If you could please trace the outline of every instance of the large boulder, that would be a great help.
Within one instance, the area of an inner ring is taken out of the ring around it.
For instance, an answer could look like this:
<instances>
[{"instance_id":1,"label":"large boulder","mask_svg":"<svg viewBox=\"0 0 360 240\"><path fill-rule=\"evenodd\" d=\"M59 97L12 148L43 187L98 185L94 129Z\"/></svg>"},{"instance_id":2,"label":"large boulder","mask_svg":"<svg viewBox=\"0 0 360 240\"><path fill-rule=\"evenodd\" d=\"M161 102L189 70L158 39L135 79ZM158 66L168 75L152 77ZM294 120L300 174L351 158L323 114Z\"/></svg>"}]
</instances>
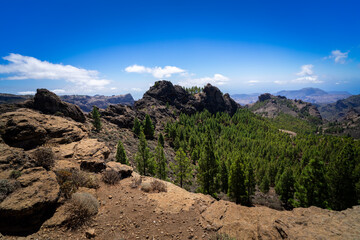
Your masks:
<instances>
[{"instance_id":1,"label":"large boulder","mask_svg":"<svg viewBox=\"0 0 360 240\"><path fill-rule=\"evenodd\" d=\"M45 115L29 109L20 108L14 112L8 112L0 115L0 133L5 143L13 147L18 147L27 150L35 148L47 142L52 143L68 143L81 140L85 136L87 135L86 129L83 124L77 123L73 121L65 119L61 117Z\"/></svg>"},{"instance_id":2,"label":"large boulder","mask_svg":"<svg viewBox=\"0 0 360 240\"><path fill-rule=\"evenodd\" d=\"M73 104L62 101L56 94L46 89L37 89L37 92L34 98L33 104L33 108L47 114L63 114L64 116L69 117L76 121L81 122L85 122L86 119L84 114L80 109L79 107Z\"/></svg>"},{"instance_id":3,"label":"large boulder","mask_svg":"<svg viewBox=\"0 0 360 240\"><path fill-rule=\"evenodd\" d=\"M16 179L18 187L3 200L0 204L0 232L4 234L26 234L37 231L45 220L51 216L55 211L57 202L60 196L60 189L56 179L56 176L54 172L48 171L41 167L33 168L26 169L21 172L21 176Z\"/></svg>"},{"instance_id":4,"label":"large boulder","mask_svg":"<svg viewBox=\"0 0 360 240\"><path fill-rule=\"evenodd\" d=\"M109 149L104 142L100 142L96 139L84 139L77 143L74 147L74 153L73 155L75 159L81 160L94 159L105 160L109 157L110 151Z\"/></svg>"},{"instance_id":5,"label":"large boulder","mask_svg":"<svg viewBox=\"0 0 360 240\"><path fill-rule=\"evenodd\" d=\"M126 178L131 176L133 172L133 168L127 165L119 163L120 162L115 162L111 161L106 163L106 171L114 171L118 173L120 177L120 179Z\"/></svg>"}]
</instances>

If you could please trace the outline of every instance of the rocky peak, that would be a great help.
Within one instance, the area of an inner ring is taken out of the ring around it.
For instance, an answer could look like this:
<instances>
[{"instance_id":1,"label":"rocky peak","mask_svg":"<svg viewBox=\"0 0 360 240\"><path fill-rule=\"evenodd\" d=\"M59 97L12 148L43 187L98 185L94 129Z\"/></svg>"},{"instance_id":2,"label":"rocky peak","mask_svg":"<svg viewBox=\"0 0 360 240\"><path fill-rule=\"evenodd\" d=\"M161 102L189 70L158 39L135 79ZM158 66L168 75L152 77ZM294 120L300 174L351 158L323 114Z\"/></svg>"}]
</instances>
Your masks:
<instances>
[{"instance_id":1,"label":"rocky peak","mask_svg":"<svg viewBox=\"0 0 360 240\"><path fill-rule=\"evenodd\" d=\"M263 102L269 99L271 99L271 96L273 96L269 93L263 93L265 94L261 94L258 98L260 102Z\"/></svg>"},{"instance_id":2,"label":"rocky peak","mask_svg":"<svg viewBox=\"0 0 360 240\"><path fill-rule=\"evenodd\" d=\"M175 85L175 86L169 81L161 80L163 81L157 81L144 95L144 97L150 96L165 103L167 102L172 105L175 105L179 103L186 103L192 96L184 90L181 86Z\"/></svg>"},{"instance_id":3,"label":"rocky peak","mask_svg":"<svg viewBox=\"0 0 360 240\"><path fill-rule=\"evenodd\" d=\"M76 121L81 122L85 122L85 116L78 106L75 105L70 103L67 103L63 101L54 93L46 89L37 89L37 92L34 98L33 103L33 108L40 111L44 113L53 114L58 113L62 113L64 116L69 117Z\"/></svg>"},{"instance_id":4,"label":"rocky peak","mask_svg":"<svg viewBox=\"0 0 360 240\"><path fill-rule=\"evenodd\" d=\"M135 103L135 109L143 109L151 103L152 106L160 104L163 105L167 103L175 107L182 112L190 114L207 109L210 113L223 112L227 112L233 115L240 106L227 94L223 95L221 91L217 87L207 84L204 88L203 92L193 95L189 93L183 88L177 85L174 85L169 81L162 80L157 82L144 94L143 98Z\"/></svg>"}]
</instances>

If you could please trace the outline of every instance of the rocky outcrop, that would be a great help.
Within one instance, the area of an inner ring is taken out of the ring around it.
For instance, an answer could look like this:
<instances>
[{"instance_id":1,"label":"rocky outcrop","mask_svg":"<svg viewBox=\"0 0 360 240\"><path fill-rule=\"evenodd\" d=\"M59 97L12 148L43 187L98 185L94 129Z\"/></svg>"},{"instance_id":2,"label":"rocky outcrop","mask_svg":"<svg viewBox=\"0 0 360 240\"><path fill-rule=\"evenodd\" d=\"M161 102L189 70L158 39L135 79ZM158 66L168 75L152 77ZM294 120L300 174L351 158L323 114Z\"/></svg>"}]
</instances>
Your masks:
<instances>
[{"instance_id":1,"label":"rocky outcrop","mask_svg":"<svg viewBox=\"0 0 360 240\"><path fill-rule=\"evenodd\" d=\"M316 106L310 103L304 102L301 100L292 100L282 96L274 96L268 93L266 93L259 96L259 100L255 103L248 106L251 111L266 117L272 118L276 117L280 114L286 114L303 119L308 120L314 123L321 123L322 119L320 114Z\"/></svg>"},{"instance_id":2,"label":"rocky outcrop","mask_svg":"<svg viewBox=\"0 0 360 240\"><path fill-rule=\"evenodd\" d=\"M81 122L85 122L85 116L78 106L75 105L70 103L67 103L63 101L54 93L53 93L46 89L37 89L37 92L34 98L33 103L33 108L47 114L62 114L67 117L69 117L76 121Z\"/></svg>"},{"instance_id":3,"label":"rocky outcrop","mask_svg":"<svg viewBox=\"0 0 360 240\"><path fill-rule=\"evenodd\" d=\"M3 139L9 146L22 148L26 150L32 149L45 143L68 143L80 140L87 135L86 129L82 124L59 117L41 114L35 111L28 109L19 109L14 112L8 112L0 115L0 134Z\"/></svg>"},{"instance_id":4,"label":"rocky outcrop","mask_svg":"<svg viewBox=\"0 0 360 240\"><path fill-rule=\"evenodd\" d=\"M167 81L158 81L144 94L143 98L135 103L135 109L139 110L143 109L147 109L152 106L161 105L163 106L167 104L174 107L181 112L189 114L192 114L198 111L201 111L205 109L212 113L221 112L226 112L233 115L240 106L236 102L231 99L229 95L223 95L218 88L208 84L204 87L203 92L193 95L189 93L184 89L180 86L176 85L174 86L171 82Z\"/></svg>"},{"instance_id":5,"label":"rocky outcrop","mask_svg":"<svg viewBox=\"0 0 360 240\"><path fill-rule=\"evenodd\" d=\"M122 105L118 104L120 105L111 105L106 109L104 110L100 109L100 111L102 118L112 123L113 123L122 128L132 128L134 119L135 119L136 113L133 109L132 107Z\"/></svg>"},{"instance_id":6,"label":"rocky outcrop","mask_svg":"<svg viewBox=\"0 0 360 240\"><path fill-rule=\"evenodd\" d=\"M60 189L56 179L55 173L47 171L41 167L36 168L31 168L23 170L20 177L15 180L18 185L18 187L0 203L0 214L1 218L0 225L0 232L11 234L24 234L33 232L38 230L43 222L54 213L60 194Z\"/></svg>"}]
</instances>

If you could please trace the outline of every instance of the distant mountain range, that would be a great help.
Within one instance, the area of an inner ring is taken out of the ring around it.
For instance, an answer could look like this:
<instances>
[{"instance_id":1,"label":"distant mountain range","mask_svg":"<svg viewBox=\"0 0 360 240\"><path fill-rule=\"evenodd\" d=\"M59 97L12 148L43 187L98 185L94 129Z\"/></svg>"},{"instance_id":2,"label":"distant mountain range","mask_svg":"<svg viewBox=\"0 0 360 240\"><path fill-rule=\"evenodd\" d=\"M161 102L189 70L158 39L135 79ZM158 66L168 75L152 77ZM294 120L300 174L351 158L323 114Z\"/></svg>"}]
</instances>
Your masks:
<instances>
[{"instance_id":1,"label":"distant mountain range","mask_svg":"<svg viewBox=\"0 0 360 240\"><path fill-rule=\"evenodd\" d=\"M128 105L132 106L134 104L134 100L131 94L126 94L124 95L117 95L109 96L97 95L93 96L81 95L66 95L60 96L61 100L70 103L78 105L84 112L90 112L94 105L100 108L106 109L110 105L119 104ZM20 95L0 93L0 104L11 103L19 103L34 97L33 95Z\"/></svg>"},{"instance_id":2,"label":"distant mountain range","mask_svg":"<svg viewBox=\"0 0 360 240\"><path fill-rule=\"evenodd\" d=\"M360 113L360 95L354 95L345 99L339 100L334 103L328 104L320 104L319 103L318 108L323 118L324 118L330 121L339 120L341 120L346 117L347 113L350 112L355 112L353 111Z\"/></svg>"},{"instance_id":3,"label":"distant mountain range","mask_svg":"<svg viewBox=\"0 0 360 240\"><path fill-rule=\"evenodd\" d=\"M283 90L278 92L272 95L278 95L287 97L288 99L292 99L303 100L303 101L317 104L326 103L333 103L339 100L347 98L351 96L351 94L347 92L339 91L327 92L318 88L304 88L299 90ZM231 95L233 99L242 105L250 104L256 102L258 97L261 94L255 93L253 94L237 94Z\"/></svg>"}]
</instances>

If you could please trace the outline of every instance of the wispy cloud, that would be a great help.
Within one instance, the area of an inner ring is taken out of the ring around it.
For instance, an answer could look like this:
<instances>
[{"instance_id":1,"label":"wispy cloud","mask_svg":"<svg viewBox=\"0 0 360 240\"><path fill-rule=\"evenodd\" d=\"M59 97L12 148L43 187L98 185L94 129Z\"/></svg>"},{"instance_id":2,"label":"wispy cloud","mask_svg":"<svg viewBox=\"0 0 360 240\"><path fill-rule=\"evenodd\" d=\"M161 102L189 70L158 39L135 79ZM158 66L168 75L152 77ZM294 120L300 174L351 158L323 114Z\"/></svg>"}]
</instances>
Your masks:
<instances>
[{"instance_id":1,"label":"wispy cloud","mask_svg":"<svg viewBox=\"0 0 360 240\"><path fill-rule=\"evenodd\" d=\"M156 67L152 68L139 65L133 65L126 68L125 67L125 71L131 73L145 73L152 74L156 78L160 79L166 77L164 78L168 78L177 73L179 77L184 79L178 81L178 84L188 87L193 86L203 86L208 83L215 85L222 85L228 82L229 78L221 74L216 74L212 77L194 78L195 74L189 72L185 70L175 66ZM142 89L138 89L138 91L142 91ZM136 91L134 88L132 91Z\"/></svg>"},{"instance_id":2,"label":"wispy cloud","mask_svg":"<svg viewBox=\"0 0 360 240\"><path fill-rule=\"evenodd\" d=\"M300 84L319 83L323 83L323 81L319 80L319 79L318 75L315 74L313 70L314 66L311 64L309 64L301 66L301 71L295 74L299 77L295 79L289 81L283 80L278 80L274 81L275 84L282 85L291 83Z\"/></svg>"},{"instance_id":3,"label":"wispy cloud","mask_svg":"<svg viewBox=\"0 0 360 240\"><path fill-rule=\"evenodd\" d=\"M66 93L66 90L62 89L55 89L50 91L54 92L56 94L62 94Z\"/></svg>"},{"instance_id":4,"label":"wispy cloud","mask_svg":"<svg viewBox=\"0 0 360 240\"><path fill-rule=\"evenodd\" d=\"M209 83L213 85L222 85L226 84L229 80L229 78L220 74L214 74L214 76L212 77L194 78L189 78L185 80L179 82L179 85L186 86L184 87L199 86L203 86Z\"/></svg>"},{"instance_id":5,"label":"wispy cloud","mask_svg":"<svg viewBox=\"0 0 360 240\"><path fill-rule=\"evenodd\" d=\"M18 94L23 95L33 95L37 92L33 91L21 91L19 92L18 93Z\"/></svg>"},{"instance_id":6,"label":"wispy cloud","mask_svg":"<svg viewBox=\"0 0 360 240\"><path fill-rule=\"evenodd\" d=\"M82 87L82 89L102 89L106 85L110 83L110 81L106 79L101 78L98 71L79 68L70 65L56 64L51 63L47 61L42 61L33 57L25 56L18 54L13 53L8 56L2 58L10 63L6 65L0 65L0 74L6 74L10 76L3 78L3 80L25 80L29 79L42 80L64 80L66 81Z\"/></svg>"},{"instance_id":7,"label":"wispy cloud","mask_svg":"<svg viewBox=\"0 0 360 240\"><path fill-rule=\"evenodd\" d=\"M335 63L343 64L345 63L347 58L348 58L348 55L350 51L344 52L339 51L341 50L333 50L330 55L324 58L325 59L334 59Z\"/></svg>"},{"instance_id":8,"label":"wispy cloud","mask_svg":"<svg viewBox=\"0 0 360 240\"><path fill-rule=\"evenodd\" d=\"M140 88L131 88L130 90L134 92L139 92L144 91Z\"/></svg>"},{"instance_id":9,"label":"wispy cloud","mask_svg":"<svg viewBox=\"0 0 360 240\"><path fill-rule=\"evenodd\" d=\"M314 73L313 68L314 66L311 64L307 64L309 65L305 65L301 66L301 71L295 75L298 75L299 77L293 80L292 81L292 82L297 83L320 83L324 82L319 80L317 75Z\"/></svg>"},{"instance_id":10,"label":"wispy cloud","mask_svg":"<svg viewBox=\"0 0 360 240\"><path fill-rule=\"evenodd\" d=\"M134 64L136 65L129 66L126 68L125 69L126 72L133 73L148 73L152 74L155 78L162 78L166 77L167 78L172 76L170 75L182 73L186 72L186 71L180 68L173 66L157 67L151 68Z\"/></svg>"}]
</instances>

